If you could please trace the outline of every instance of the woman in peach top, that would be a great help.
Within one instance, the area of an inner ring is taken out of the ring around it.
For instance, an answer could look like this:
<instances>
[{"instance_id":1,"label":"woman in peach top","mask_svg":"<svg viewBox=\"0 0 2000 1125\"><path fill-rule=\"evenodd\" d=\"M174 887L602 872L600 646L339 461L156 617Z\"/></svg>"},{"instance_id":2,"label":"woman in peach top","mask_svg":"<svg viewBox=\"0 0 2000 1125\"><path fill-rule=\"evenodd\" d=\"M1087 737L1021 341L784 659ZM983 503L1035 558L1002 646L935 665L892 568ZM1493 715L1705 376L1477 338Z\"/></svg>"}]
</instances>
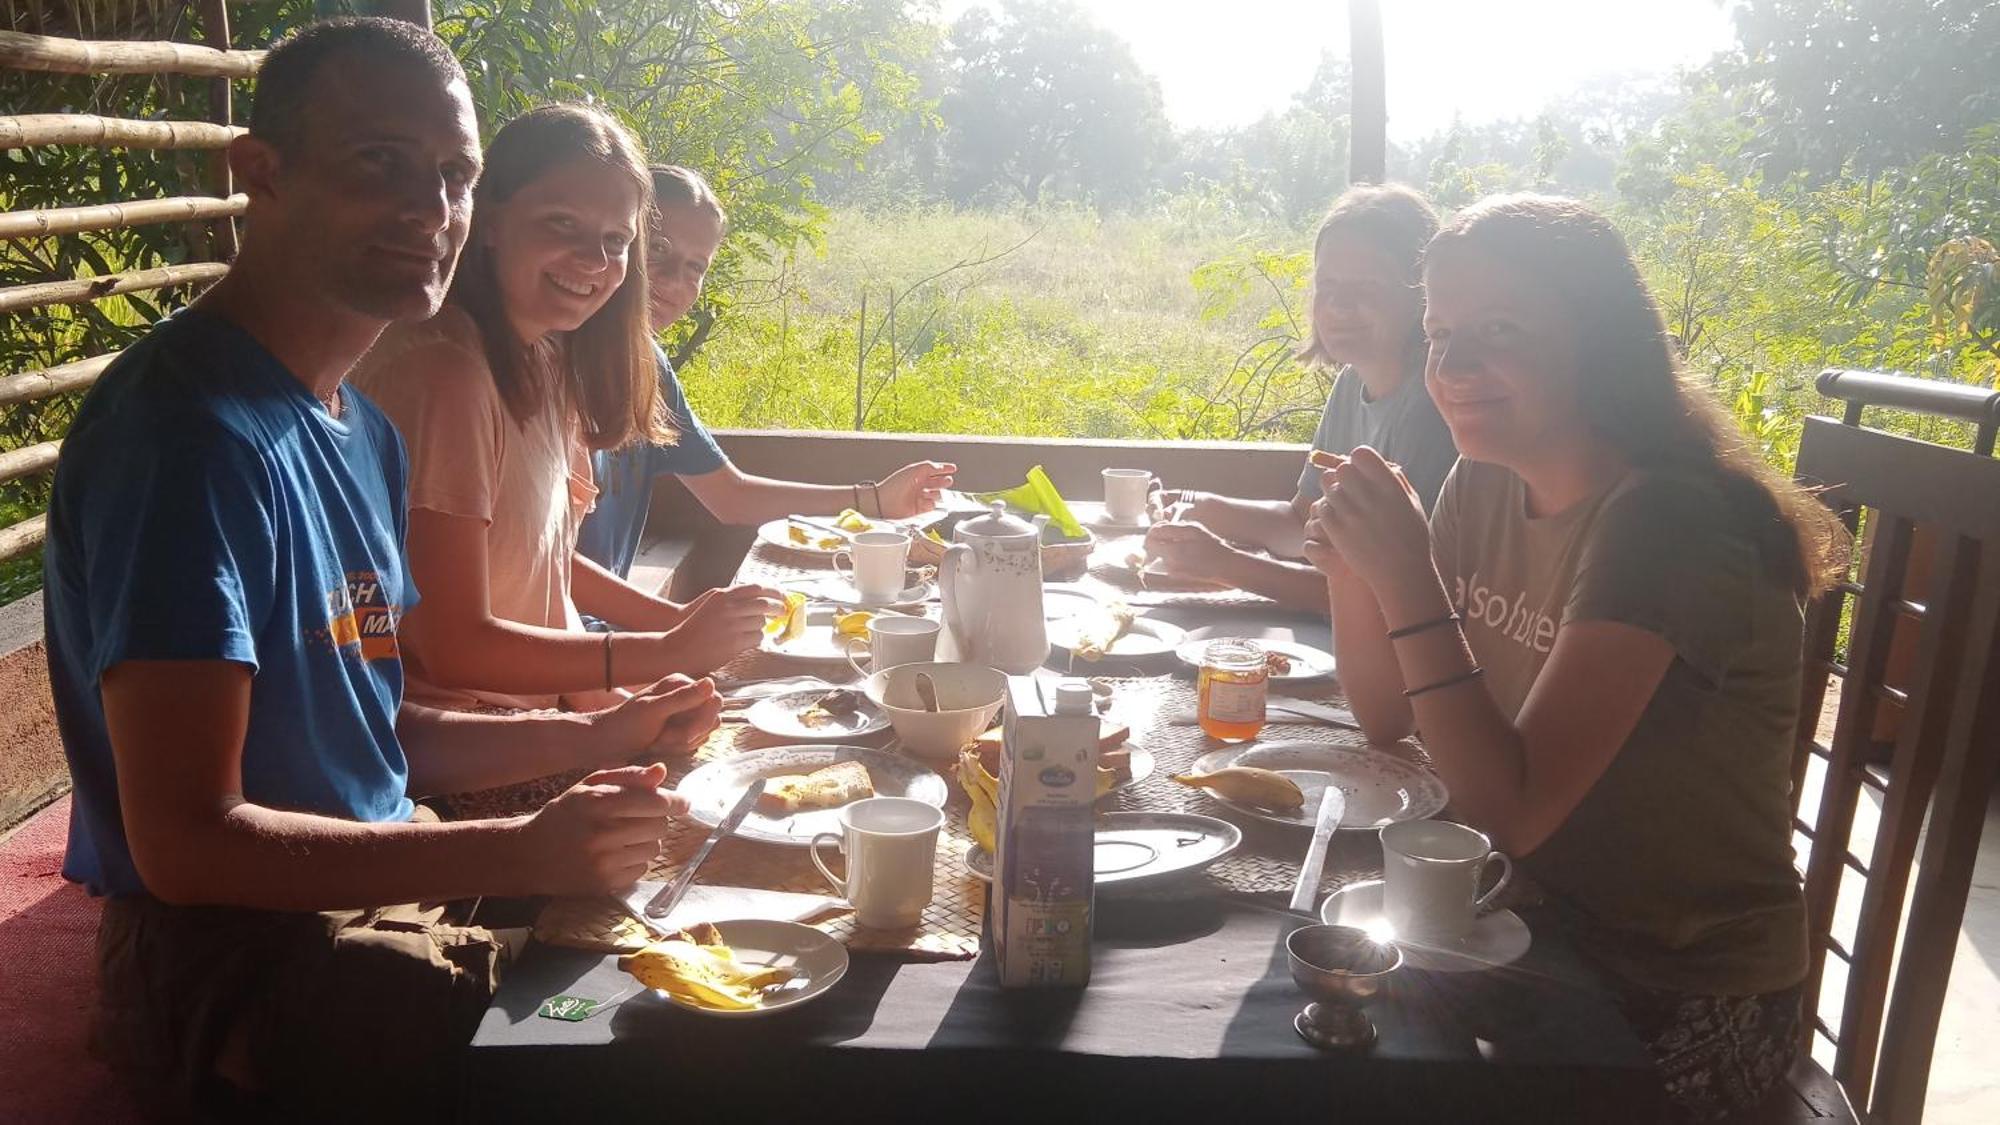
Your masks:
<instances>
[{"instance_id":1,"label":"woman in peach top","mask_svg":"<svg viewBox=\"0 0 2000 1125\"><path fill-rule=\"evenodd\" d=\"M431 705L588 708L610 703L612 688L707 672L757 641L774 592L751 586L709 591L685 606L653 597L622 582L574 552L578 528L594 498L590 451L672 438L658 403L648 325L641 225L650 203L650 182L639 147L620 126L597 110L559 104L531 111L502 128L488 149L469 239L446 305L431 321L387 332L351 378L397 422L411 456L409 566L422 600L404 623L411 698ZM632 631L603 635L583 632L578 610L625 625Z\"/></svg>"}]
</instances>

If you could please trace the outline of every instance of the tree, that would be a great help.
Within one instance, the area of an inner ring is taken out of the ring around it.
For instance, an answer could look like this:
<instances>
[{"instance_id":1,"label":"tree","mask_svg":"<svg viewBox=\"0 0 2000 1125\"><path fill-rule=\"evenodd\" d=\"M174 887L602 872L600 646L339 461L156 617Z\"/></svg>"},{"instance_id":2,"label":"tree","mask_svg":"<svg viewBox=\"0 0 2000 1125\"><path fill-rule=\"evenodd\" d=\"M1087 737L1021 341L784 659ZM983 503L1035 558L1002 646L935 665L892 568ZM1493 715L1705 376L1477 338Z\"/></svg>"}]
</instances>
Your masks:
<instances>
[{"instance_id":1,"label":"tree","mask_svg":"<svg viewBox=\"0 0 2000 1125\"><path fill-rule=\"evenodd\" d=\"M1068 0L1003 0L998 16L983 7L970 10L955 23L950 34L953 84L941 107L955 199L966 204L998 184L1031 206L1054 194L1109 204L1129 200L1145 190L1169 140L1158 84L1138 66L1125 42L1094 24Z\"/></svg>"},{"instance_id":2,"label":"tree","mask_svg":"<svg viewBox=\"0 0 2000 1125\"><path fill-rule=\"evenodd\" d=\"M1743 0L1737 6L1738 50L1718 66L1718 77L1739 96L1758 122L1755 145L1773 183L1801 170L1819 183L1850 169L1864 180L1887 168L1905 166L1927 154L1947 152L1963 143L1971 130L2000 116L2000 92L1992 70L2000 54L2000 7L1987 0Z\"/></svg>"}]
</instances>

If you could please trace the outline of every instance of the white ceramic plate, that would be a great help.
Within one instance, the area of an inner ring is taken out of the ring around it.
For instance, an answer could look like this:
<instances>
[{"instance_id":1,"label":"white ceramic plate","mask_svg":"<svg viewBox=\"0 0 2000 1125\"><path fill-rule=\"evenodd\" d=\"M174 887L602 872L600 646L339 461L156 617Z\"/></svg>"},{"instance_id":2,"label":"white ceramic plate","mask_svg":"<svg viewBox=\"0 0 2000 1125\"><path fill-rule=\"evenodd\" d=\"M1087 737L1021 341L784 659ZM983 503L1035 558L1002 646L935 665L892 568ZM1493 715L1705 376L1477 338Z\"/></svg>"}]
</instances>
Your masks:
<instances>
[{"instance_id":1,"label":"white ceramic plate","mask_svg":"<svg viewBox=\"0 0 2000 1125\"><path fill-rule=\"evenodd\" d=\"M845 947L818 929L794 922L762 919L746 919L714 923L718 932L740 963L760 967L781 967L793 970L793 979L765 990L761 1007L741 1010L714 1009L684 1001L664 992L655 993L677 1007L706 1016L728 1019L756 1018L804 1004L826 993L845 975L850 961Z\"/></svg>"},{"instance_id":2,"label":"white ceramic plate","mask_svg":"<svg viewBox=\"0 0 2000 1125\"><path fill-rule=\"evenodd\" d=\"M808 606L806 613L807 627L800 635L782 643L767 633L760 642L760 651L807 661L844 663L847 658L847 637L837 634L834 626L835 608L828 606Z\"/></svg>"},{"instance_id":3,"label":"white ceramic plate","mask_svg":"<svg viewBox=\"0 0 2000 1125\"><path fill-rule=\"evenodd\" d=\"M760 699L746 710L744 718L755 729L776 737L792 739L843 739L863 736L887 729L890 725L888 718L858 690L853 691L859 701L857 711L844 715L828 715L820 726L809 725L801 716L831 690L822 688L792 692Z\"/></svg>"},{"instance_id":4,"label":"white ceramic plate","mask_svg":"<svg viewBox=\"0 0 2000 1125\"><path fill-rule=\"evenodd\" d=\"M753 779L810 772L841 761L858 761L868 769L876 795L908 797L942 808L949 796L946 779L920 762L900 754L862 747L822 745L787 745L741 753L702 764L685 776L676 789L690 800L692 819L709 828L717 826ZM838 808L814 810L773 818L753 808L734 835L749 839L802 848L819 832L841 833Z\"/></svg>"},{"instance_id":5,"label":"white ceramic plate","mask_svg":"<svg viewBox=\"0 0 2000 1125\"><path fill-rule=\"evenodd\" d=\"M1203 869L1232 852L1242 842L1239 828L1220 819L1190 814L1142 812L1117 812L1099 815L1095 834L1094 871L1098 888L1134 887L1177 878ZM963 858L967 871L981 881L992 882L993 858L975 843Z\"/></svg>"},{"instance_id":6,"label":"white ceramic plate","mask_svg":"<svg viewBox=\"0 0 2000 1125\"><path fill-rule=\"evenodd\" d=\"M1175 651L1185 640L1185 631L1176 625L1137 616L1104 655L1109 658L1133 659L1155 657ZM1048 640L1056 648L1073 655L1083 629L1102 620L1093 614L1084 614L1052 622L1048 626Z\"/></svg>"},{"instance_id":7,"label":"white ceramic plate","mask_svg":"<svg viewBox=\"0 0 2000 1125\"><path fill-rule=\"evenodd\" d=\"M935 568L912 568L909 576L920 579L888 599L864 598L849 580L837 577L799 585L798 589L813 598L846 607L869 608L888 606L913 606L927 601L937 594L936 584L928 578L918 577L925 571L931 571Z\"/></svg>"},{"instance_id":8,"label":"white ceramic plate","mask_svg":"<svg viewBox=\"0 0 2000 1125\"><path fill-rule=\"evenodd\" d=\"M803 524L796 525L808 536L808 543L801 544L790 538L788 529L794 522L788 518L781 518L766 522L758 527L757 539L766 544L780 549L830 560L833 554L847 546L844 541L831 547L822 547L815 545L819 540L834 538L831 534ZM831 517L814 517L817 522L832 524Z\"/></svg>"},{"instance_id":9,"label":"white ceramic plate","mask_svg":"<svg viewBox=\"0 0 2000 1125\"><path fill-rule=\"evenodd\" d=\"M1227 584L1169 574L1160 569L1157 559L1142 568L1133 565L1131 557L1134 552L1134 544L1118 540L1092 557L1092 564L1119 572L1139 584L1143 589L1172 592L1209 592L1228 589Z\"/></svg>"},{"instance_id":10,"label":"white ceramic plate","mask_svg":"<svg viewBox=\"0 0 2000 1125\"><path fill-rule=\"evenodd\" d=\"M1271 682L1286 683L1305 681L1332 676L1336 671L1335 658L1330 654L1310 646L1288 641L1249 638L1268 652L1282 653L1291 660L1291 668L1283 673L1274 673L1269 677ZM1182 663L1195 670L1201 668L1205 647L1213 641L1226 638L1218 636L1208 636L1185 642L1176 649L1176 656Z\"/></svg>"},{"instance_id":11,"label":"white ceramic plate","mask_svg":"<svg viewBox=\"0 0 2000 1125\"><path fill-rule=\"evenodd\" d=\"M1188 772L1200 775L1233 765L1257 767L1283 773L1298 784L1306 799L1300 811L1284 815L1229 801L1207 790L1199 791L1235 811L1267 822L1310 828L1326 785L1331 781L1341 787L1348 801L1341 830L1375 830L1390 823L1432 817L1446 805L1449 796L1443 782L1425 768L1386 753L1362 747L1300 741L1229 746L1198 757Z\"/></svg>"},{"instance_id":12,"label":"white ceramic plate","mask_svg":"<svg viewBox=\"0 0 2000 1125\"><path fill-rule=\"evenodd\" d=\"M1398 946L1405 955L1406 964L1415 968L1440 972L1472 972L1503 966L1521 958L1531 947L1531 932L1523 920L1509 909L1492 910L1476 918L1471 932L1451 943L1426 943L1397 934L1384 915L1383 880L1368 880L1347 885L1328 897L1320 907L1320 918L1325 923L1355 926Z\"/></svg>"}]
</instances>

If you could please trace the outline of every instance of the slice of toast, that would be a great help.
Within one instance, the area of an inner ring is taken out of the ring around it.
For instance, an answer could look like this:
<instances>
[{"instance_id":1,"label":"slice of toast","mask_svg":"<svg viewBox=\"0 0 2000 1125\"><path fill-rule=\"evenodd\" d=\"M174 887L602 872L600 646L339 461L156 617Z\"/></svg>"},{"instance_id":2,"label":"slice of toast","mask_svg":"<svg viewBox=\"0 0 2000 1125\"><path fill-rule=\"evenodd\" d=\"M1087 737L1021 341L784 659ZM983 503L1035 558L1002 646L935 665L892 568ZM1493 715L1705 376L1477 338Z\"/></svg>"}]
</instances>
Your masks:
<instances>
[{"instance_id":1,"label":"slice of toast","mask_svg":"<svg viewBox=\"0 0 2000 1125\"><path fill-rule=\"evenodd\" d=\"M840 807L857 800L874 795L872 780L865 766L858 762L848 761L833 764L808 774L775 776L767 779L765 789L758 799L757 809L768 816L789 816L804 811Z\"/></svg>"}]
</instances>

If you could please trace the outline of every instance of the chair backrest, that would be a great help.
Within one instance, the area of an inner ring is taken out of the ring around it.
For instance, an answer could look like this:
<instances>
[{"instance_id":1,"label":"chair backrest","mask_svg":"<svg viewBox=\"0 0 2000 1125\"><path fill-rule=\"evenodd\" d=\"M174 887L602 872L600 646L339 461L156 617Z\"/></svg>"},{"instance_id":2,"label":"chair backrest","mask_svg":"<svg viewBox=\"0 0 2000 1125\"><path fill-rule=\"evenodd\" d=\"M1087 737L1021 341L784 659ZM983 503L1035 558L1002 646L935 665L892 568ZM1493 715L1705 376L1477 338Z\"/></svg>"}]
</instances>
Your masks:
<instances>
[{"instance_id":1,"label":"chair backrest","mask_svg":"<svg viewBox=\"0 0 2000 1125\"><path fill-rule=\"evenodd\" d=\"M1797 468L1857 535L1854 554L1858 568L1809 612L1800 731L1793 766L1795 829L1809 844L1805 875L1811 946L1806 1047L1820 1034L1834 1045L1833 1076L1871 1120L1919 1121L1935 1036L1987 803L2000 763L2000 460L1862 428L1852 407L1849 425L1818 417L1806 419ZM1868 757L1884 703L1901 709L1886 770ZM1896 687L1886 675L1897 629L1916 628L1913 664ZM1817 734L1830 676L1840 680L1839 704L1830 741ZM1821 995L1840 997L1835 1020L1824 1019ZM1909 879L1920 842L1924 853L1912 897ZM1846 660L1839 659L1844 623Z\"/></svg>"}]
</instances>

